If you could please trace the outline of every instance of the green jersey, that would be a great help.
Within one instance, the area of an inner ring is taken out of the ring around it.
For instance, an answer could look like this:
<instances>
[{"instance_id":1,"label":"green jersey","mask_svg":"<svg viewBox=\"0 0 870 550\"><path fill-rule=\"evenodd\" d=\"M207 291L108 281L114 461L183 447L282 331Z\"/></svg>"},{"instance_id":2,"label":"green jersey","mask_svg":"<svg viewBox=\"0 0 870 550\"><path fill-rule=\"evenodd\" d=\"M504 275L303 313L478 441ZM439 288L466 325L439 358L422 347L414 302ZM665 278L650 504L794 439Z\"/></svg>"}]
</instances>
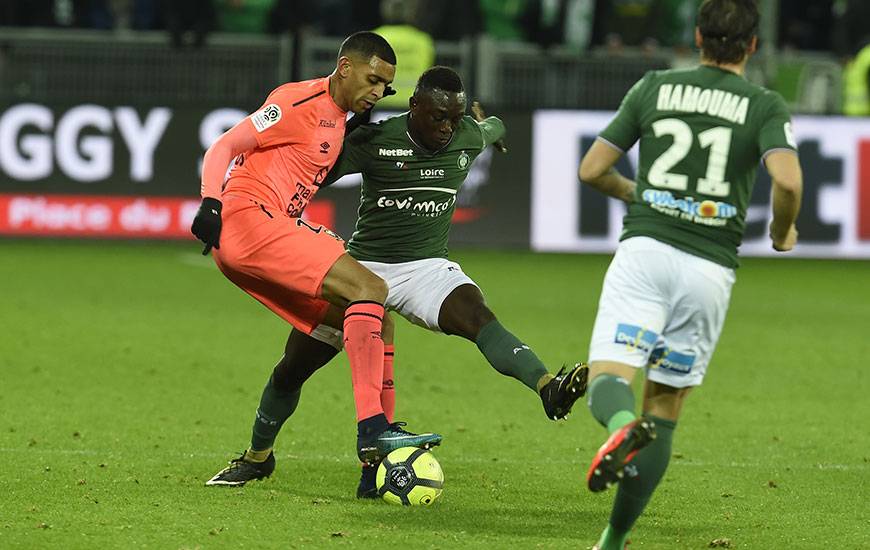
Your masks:
<instances>
[{"instance_id":1,"label":"green jersey","mask_svg":"<svg viewBox=\"0 0 870 550\"><path fill-rule=\"evenodd\" d=\"M408 113L375 124L365 125L353 131L345 140L341 155L325 181L327 185L345 174L362 173L361 201L356 229L348 243L348 252L358 260L397 263L437 257L447 257L449 230L458 192L474 159L489 145L505 134L504 124L497 117L490 117L479 123L469 116L464 117L449 143L437 152L430 153L411 138L407 128Z\"/></svg>"},{"instance_id":2,"label":"green jersey","mask_svg":"<svg viewBox=\"0 0 870 550\"><path fill-rule=\"evenodd\" d=\"M625 217L621 240L635 236L648 236L727 267L737 267L737 253L745 228L745 218L759 162L768 152L785 149L795 151L797 146L791 133L790 117L783 99L776 93L750 83L735 73L714 67L702 65L688 70L650 71L625 96L616 117L598 137L626 152L640 139L636 194Z\"/></svg>"}]
</instances>

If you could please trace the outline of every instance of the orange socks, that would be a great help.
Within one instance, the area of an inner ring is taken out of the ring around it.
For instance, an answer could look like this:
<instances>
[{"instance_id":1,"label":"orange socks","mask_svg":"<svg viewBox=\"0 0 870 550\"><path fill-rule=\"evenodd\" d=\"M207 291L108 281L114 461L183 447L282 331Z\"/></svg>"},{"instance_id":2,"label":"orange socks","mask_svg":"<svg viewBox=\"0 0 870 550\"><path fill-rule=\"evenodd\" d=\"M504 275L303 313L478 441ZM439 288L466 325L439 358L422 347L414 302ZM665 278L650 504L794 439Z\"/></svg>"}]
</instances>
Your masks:
<instances>
[{"instance_id":1,"label":"orange socks","mask_svg":"<svg viewBox=\"0 0 870 550\"><path fill-rule=\"evenodd\" d=\"M385 354L384 344L381 335L384 308L382 304L371 301L358 301L350 304L346 309L343 327L344 331L344 345L350 363L353 388L358 420L359 421L384 413L384 407L380 400L385 378L384 364Z\"/></svg>"},{"instance_id":2,"label":"orange socks","mask_svg":"<svg viewBox=\"0 0 870 550\"><path fill-rule=\"evenodd\" d=\"M394 372L393 368L394 356L394 345L388 345L384 345L383 381L381 394L380 398L383 410L386 416L388 422L392 423L394 419L395 406L396 400L394 386Z\"/></svg>"}]
</instances>

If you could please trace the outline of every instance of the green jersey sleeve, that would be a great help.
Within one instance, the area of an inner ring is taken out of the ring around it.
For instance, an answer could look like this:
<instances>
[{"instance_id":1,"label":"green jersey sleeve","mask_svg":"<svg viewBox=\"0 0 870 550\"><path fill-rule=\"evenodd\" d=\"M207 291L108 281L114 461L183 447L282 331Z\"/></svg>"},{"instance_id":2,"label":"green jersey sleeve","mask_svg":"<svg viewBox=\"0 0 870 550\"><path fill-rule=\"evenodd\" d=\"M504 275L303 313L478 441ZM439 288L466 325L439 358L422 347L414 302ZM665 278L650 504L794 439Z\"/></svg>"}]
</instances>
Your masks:
<instances>
[{"instance_id":1,"label":"green jersey sleeve","mask_svg":"<svg viewBox=\"0 0 870 550\"><path fill-rule=\"evenodd\" d=\"M638 140L641 134L641 122L640 118L643 89L649 78L650 72L636 82L623 99L615 117L599 136L601 138L625 152L629 150Z\"/></svg>"},{"instance_id":2,"label":"green jersey sleeve","mask_svg":"<svg viewBox=\"0 0 870 550\"><path fill-rule=\"evenodd\" d=\"M759 152L763 157L767 152L777 149L797 150L797 144L792 132L790 115L784 100L778 93L766 90L765 95L770 96L770 105L759 132Z\"/></svg>"},{"instance_id":3,"label":"green jersey sleeve","mask_svg":"<svg viewBox=\"0 0 870 550\"><path fill-rule=\"evenodd\" d=\"M327 186L332 184L344 175L363 172L369 164L371 156L366 146L372 139L375 132L371 127L363 126L354 130L344 139L342 151L337 160L324 181L323 186Z\"/></svg>"},{"instance_id":4,"label":"green jersey sleeve","mask_svg":"<svg viewBox=\"0 0 870 550\"><path fill-rule=\"evenodd\" d=\"M506 130L503 121L496 117L491 116L477 123L482 135L483 141L483 149L505 136Z\"/></svg>"}]
</instances>

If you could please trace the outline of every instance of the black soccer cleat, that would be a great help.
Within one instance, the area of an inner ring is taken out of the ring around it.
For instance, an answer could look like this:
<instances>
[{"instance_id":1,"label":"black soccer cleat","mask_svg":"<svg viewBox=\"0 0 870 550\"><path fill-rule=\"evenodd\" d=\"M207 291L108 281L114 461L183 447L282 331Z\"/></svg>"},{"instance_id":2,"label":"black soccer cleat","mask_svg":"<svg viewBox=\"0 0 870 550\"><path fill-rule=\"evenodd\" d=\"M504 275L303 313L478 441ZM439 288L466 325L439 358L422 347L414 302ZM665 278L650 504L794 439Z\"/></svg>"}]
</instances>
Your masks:
<instances>
[{"instance_id":1,"label":"black soccer cleat","mask_svg":"<svg viewBox=\"0 0 870 550\"><path fill-rule=\"evenodd\" d=\"M540 395L546 415L549 419L556 420L566 418L575 402L587 392L588 367L581 363L576 363L571 371L566 373L564 364L555 377L548 382L540 391Z\"/></svg>"},{"instance_id":2,"label":"black soccer cleat","mask_svg":"<svg viewBox=\"0 0 870 550\"><path fill-rule=\"evenodd\" d=\"M387 429L377 434L363 435L358 435L357 446L358 456L361 462L368 465L377 464L392 451L404 447L414 447L426 449L439 445L443 439L441 435L433 433L414 434L403 429L405 422L395 422L388 425Z\"/></svg>"},{"instance_id":3,"label":"black soccer cleat","mask_svg":"<svg viewBox=\"0 0 870 550\"><path fill-rule=\"evenodd\" d=\"M357 489L356 496L359 499L374 499L379 498L379 496L376 485L376 475L379 464L373 465L363 465L361 469L361 475L359 484Z\"/></svg>"},{"instance_id":4,"label":"black soccer cleat","mask_svg":"<svg viewBox=\"0 0 870 550\"><path fill-rule=\"evenodd\" d=\"M590 491L597 492L605 490L623 478L626 465L633 459L637 452L648 445L656 438L655 425L651 418L641 417L613 433L597 452L587 473L587 484Z\"/></svg>"},{"instance_id":5,"label":"black soccer cleat","mask_svg":"<svg viewBox=\"0 0 870 550\"><path fill-rule=\"evenodd\" d=\"M262 479L271 475L275 468L275 460L274 455L271 451L265 462L259 463L251 462L244 460L245 453L230 462L228 466L219 472L204 484L207 486L243 486L249 481Z\"/></svg>"}]
</instances>

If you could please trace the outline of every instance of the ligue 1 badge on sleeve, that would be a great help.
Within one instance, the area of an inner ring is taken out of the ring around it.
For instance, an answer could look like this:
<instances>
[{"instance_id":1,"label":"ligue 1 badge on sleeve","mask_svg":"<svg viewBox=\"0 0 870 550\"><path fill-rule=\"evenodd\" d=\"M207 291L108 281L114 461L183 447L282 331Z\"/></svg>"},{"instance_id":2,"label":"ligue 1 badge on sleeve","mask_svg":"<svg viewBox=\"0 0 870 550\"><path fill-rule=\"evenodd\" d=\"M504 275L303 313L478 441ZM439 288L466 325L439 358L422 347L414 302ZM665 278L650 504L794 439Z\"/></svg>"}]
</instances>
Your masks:
<instances>
[{"instance_id":1,"label":"ligue 1 badge on sleeve","mask_svg":"<svg viewBox=\"0 0 870 550\"><path fill-rule=\"evenodd\" d=\"M458 158L457 165L460 170L467 170L469 163L469 156L466 151L462 151Z\"/></svg>"}]
</instances>

